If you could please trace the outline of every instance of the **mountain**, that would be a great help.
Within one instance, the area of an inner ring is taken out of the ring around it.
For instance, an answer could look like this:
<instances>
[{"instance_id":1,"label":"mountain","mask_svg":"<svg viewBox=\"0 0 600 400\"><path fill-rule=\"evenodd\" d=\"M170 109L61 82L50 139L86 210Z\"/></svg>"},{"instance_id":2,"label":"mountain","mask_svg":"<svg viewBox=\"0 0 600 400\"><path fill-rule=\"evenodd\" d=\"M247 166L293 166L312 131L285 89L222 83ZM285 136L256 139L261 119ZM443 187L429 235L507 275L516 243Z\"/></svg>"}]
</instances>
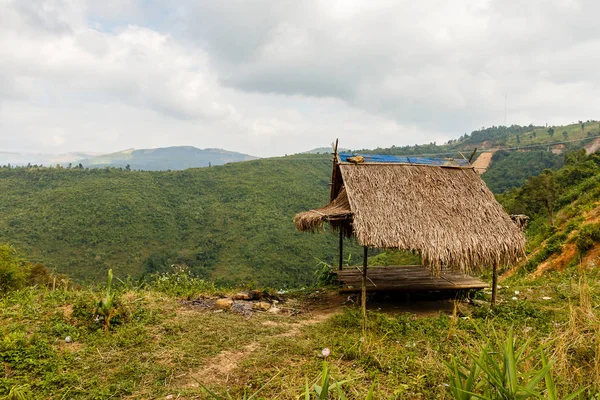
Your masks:
<instances>
[{"instance_id":1,"label":"mountain","mask_svg":"<svg viewBox=\"0 0 600 400\"><path fill-rule=\"evenodd\" d=\"M54 166L58 164L62 165L66 165L69 163L76 163L84 159L99 155L97 153L81 152L76 152L56 154L32 153L0 152L0 165L25 166L29 164L33 165Z\"/></svg>"},{"instance_id":2,"label":"mountain","mask_svg":"<svg viewBox=\"0 0 600 400\"><path fill-rule=\"evenodd\" d=\"M222 166L174 171L130 171L112 168L105 169L61 168L0 168L0 211L0 242L10 242L28 259L45 264L78 280L91 281L106 277L106 269L113 268L118 275L138 277L146 273L169 270L173 264L186 264L195 274L224 283L255 282L265 286L277 287L306 285L314 282L316 265L321 260L331 263L336 259L338 235L328 234L313 235L297 232L293 220L295 214L327 203L329 199L329 186L331 163L329 155L300 155L227 164ZM362 255L360 249L350 241L345 247L347 254Z\"/></svg>"},{"instance_id":3,"label":"mountain","mask_svg":"<svg viewBox=\"0 0 600 400\"><path fill-rule=\"evenodd\" d=\"M333 152L332 148L330 147L318 147L320 148L315 148L311 150L300 153L302 154L332 154ZM338 152L345 152L350 151L350 149L342 148L338 148Z\"/></svg>"},{"instance_id":4,"label":"mountain","mask_svg":"<svg viewBox=\"0 0 600 400\"><path fill-rule=\"evenodd\" d=\"M129 169L140 170L181 170L189 168L204 167L221 165L232 162L247 161L256 159L258 158L249 155L220 149L200 149L190 146L175 146L171 147L150 149L130 149L119 152L97 156L79 161L84 167L93 168L112 167L125 168L129 165Z\"/></svg>"}]
</instances>

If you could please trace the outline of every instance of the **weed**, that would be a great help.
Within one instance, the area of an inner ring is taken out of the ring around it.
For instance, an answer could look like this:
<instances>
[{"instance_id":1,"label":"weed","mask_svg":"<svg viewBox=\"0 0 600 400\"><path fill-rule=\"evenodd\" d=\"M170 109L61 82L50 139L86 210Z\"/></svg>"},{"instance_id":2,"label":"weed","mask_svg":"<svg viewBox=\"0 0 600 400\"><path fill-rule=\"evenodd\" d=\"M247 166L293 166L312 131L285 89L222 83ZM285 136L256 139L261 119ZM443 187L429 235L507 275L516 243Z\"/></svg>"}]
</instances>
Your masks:
<instances>
[{"instance_id":1,"label":"weed","mask_svg":"<svg viewBox=\"0 0 600 400\"><path fill-rule=\"evenodd\" d=\"M556 389L551 373L551 367L541 347L527 355L531 340L527 341L519 347L515 347L516 341L512 329L510 329L506 338L502 339L494 331L494 336L484 346L479 354L470 353L470 363L466 364L455 357L446 365L449 371L449 391L455 400L469 400L473 398L484 399L498 399L517 400L531 398L540 398L557 399ZM540 354L541 360L539 367L532 367L530 358L535 354ZM563 398L566 400L575 398L586 389L580 390ZM540 387L542 382L545 383L545 388Z\"/></svg>"},{"instance_id":2,"label":"weed","mask_svg":"<svg viewBox=\"0 0 600 400\"><path fill-rule=\"evenodd\" d=\"M334 283L336 276L333 271L333 267L329 264L323 261L319 260L316 267L315 273L316 281L316 285L321 287L330 285Z\"/></svg>"},{"instance_id":3,"label":"weed","mask_svg":"<svg viewBox=\"0 0 600 400\"><path fill-rule=\"evenodd\" d=\"M108 279L106 293L104 297L100 300L96 308L96 315L100 316L103 320L103 324L105 332L108 332L110 329L110 322L113 317L117 315L118 311L116 304L115 294L111 290L113 275L112 268L108 272Z\"/></svg>"}]
</instances>

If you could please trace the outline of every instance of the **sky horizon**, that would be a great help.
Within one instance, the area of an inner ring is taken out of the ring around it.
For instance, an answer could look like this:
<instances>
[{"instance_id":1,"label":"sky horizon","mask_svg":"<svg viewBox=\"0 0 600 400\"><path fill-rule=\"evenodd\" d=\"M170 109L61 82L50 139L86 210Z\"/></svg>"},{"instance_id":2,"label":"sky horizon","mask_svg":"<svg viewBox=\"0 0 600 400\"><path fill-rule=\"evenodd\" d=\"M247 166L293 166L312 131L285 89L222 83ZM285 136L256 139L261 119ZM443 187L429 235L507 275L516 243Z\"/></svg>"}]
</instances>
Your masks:
<instances>
[{"instance_id":1,"label":"sky horizon","mask_svg":"<svg viewBox=\"0 0 600 400\"><path fill-rule=\"evenodd\" d=\"M112 153L131 148L150 148L187 145L202 148L218 148L264 157L295 153L326 146L339 137L341 147L356 149L445 142L480 128L505 124L505 98L507 124L561 125L597 118L600 100L594 93L600 83L595 67L600 59L600 32L595 26L600 5L590 0L470 1L447 2L427 0L418 3L403 1L305 0L204 1L82 0L0 0L0 151L55 154L74 152Z\"/></svg>"}]
</instances>

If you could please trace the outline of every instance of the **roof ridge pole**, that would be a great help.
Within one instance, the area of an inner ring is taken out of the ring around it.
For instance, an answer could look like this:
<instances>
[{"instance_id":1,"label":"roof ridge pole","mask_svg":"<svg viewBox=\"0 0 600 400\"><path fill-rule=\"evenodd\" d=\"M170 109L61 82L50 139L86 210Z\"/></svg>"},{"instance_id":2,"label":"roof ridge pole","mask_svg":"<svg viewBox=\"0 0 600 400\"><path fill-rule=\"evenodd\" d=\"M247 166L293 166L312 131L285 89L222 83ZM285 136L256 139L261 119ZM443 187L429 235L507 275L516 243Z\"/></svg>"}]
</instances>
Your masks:
<instances>
[{"instance_id":1,"label":"roof ridge pole","mask_svg":"<svg viewBox=\"0 0 600 400\"><path fill-rule=\"evenodd\" d=\"M363 260L362 279L361 296L362 318L362 329L363 343L367 344L366 343L367 323L367 293L366 286L367 274L368 252L368 246L365 245L364 248Z\"/></svg>"},{"instance_id":2,"label":"roof ridge pole","mask_svg":"<svg viewBox=\"0 0 600 400\"><path fill-rule=\"evenodd\" d=\"M471 164L474 157L477 151L477 147L475 147L468 160L468 163Z\"/></svg>"},{"instance_id":3,"label":"roof ridge pole","mask_svg":"<svg viewBox=\"0 0 600 400\"><path fill-rule=\"evenodd\" d=\"M335 144L332 143L333 150L332 171L331 185L330 194L330 202L334 200L337 194L338 193L334 193L335 191L335 177L336 173L338 148L338 143L339 139L336 138Z\"/></svg>"}]
</instances>

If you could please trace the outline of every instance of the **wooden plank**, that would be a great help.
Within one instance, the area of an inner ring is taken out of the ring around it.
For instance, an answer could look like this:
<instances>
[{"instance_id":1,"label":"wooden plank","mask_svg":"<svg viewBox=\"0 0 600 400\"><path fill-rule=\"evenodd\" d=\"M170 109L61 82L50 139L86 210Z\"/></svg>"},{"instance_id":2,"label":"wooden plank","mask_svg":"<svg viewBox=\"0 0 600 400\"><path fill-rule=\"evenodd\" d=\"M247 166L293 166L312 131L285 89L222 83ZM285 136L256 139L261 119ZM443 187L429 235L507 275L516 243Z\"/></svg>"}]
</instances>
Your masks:
<instances>
[{"instance_id":1,"label":"wooden plank","mask_svg":"<svg viewBox=\"0 0 600 400\"><path fill-rule=\"evenodd\" d=\"M474 277L465 274L457 273L447 270L442 271L439 277L432 276L428 270L421 266L390 266L386 267L376 266L369 266L369 280L366 285L367 291L419 291L442 290L458 290L481 289L489 287L486 283ZM363 277L361 271L354 268L346 268L337 272L338 279L342 284L341 292L354 292L361 291L362 281Z\"/></svg>"}]
</instances>

